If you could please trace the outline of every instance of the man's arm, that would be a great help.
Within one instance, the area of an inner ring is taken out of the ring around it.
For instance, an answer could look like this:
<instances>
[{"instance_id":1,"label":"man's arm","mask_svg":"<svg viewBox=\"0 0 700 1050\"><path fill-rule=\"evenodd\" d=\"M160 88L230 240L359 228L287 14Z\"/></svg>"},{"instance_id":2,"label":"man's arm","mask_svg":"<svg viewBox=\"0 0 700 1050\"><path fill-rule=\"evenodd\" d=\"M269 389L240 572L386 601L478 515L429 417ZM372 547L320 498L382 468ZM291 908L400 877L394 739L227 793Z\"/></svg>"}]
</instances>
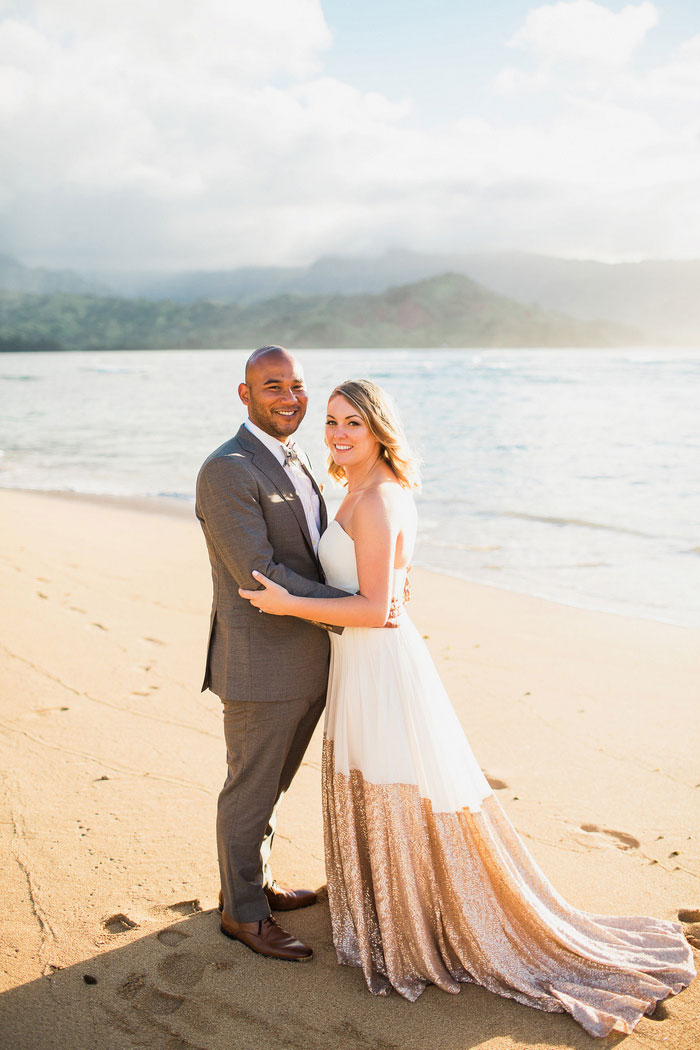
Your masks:
<instances>
[{"instance_id":1,"label":"man's arm","mask_svg":"<svg viewBox=\"0 0 700 1050\"><path fill-rule=\"evenodd\" d=\"M291 593L303 597L328 598L347 597L347 592L301 576L274 559L265 521L258 499L258 490L255 481L242 463L228 457L221 457L211 460L200 472L197 487L197 501L198 515L204 519L209 536L226 568L241 588L258 589L251 573L256 570L278 583Z\"/></svg>"}]
</instances>

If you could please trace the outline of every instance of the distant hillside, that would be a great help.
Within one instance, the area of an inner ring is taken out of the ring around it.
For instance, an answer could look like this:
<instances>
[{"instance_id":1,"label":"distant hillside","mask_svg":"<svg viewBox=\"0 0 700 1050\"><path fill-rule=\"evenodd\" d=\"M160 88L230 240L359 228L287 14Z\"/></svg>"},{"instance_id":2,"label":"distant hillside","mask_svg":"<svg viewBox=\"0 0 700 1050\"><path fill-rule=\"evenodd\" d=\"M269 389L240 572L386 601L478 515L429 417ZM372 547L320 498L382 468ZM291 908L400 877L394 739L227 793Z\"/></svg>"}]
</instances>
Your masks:
<instances>
[{"instance_id":1,"label":"distant hillside","mask_svg":"<svg viewBox=\"0 0 700 1050\"><path fill-rule=\"evenodd\" d=\"M610 264L590 261L569 260L526 254L486 254L468 257L462 270L481 283L505 295L586 320L605 318L641 330L648 341L664 345L669 344L700 345L700 260L649 260L633 263Z\"/></svg>"},{"instance_id":2,"label":"distant hillside","mask_svg":"<svg viewBox=\"0 0 700 1050\"><path fill-rule=\"evenodd\" d=\"M501 294L527 305L560 312L585 320L609 320L641 330L648 341L700 345L700 261L650 261L615 264L570 260L523 253L425 254L394 250L377 257L353 258L325 256L309 266L296 268L250 267L224 271L165 274L104 275L103 280L119 294L152 298L172 298L183 303L206 297L222 302L249 302L283 294L303 295L380 293L391 287L412 283L446 272L460 273Z\"/></svg>"},{"instance_id":3,"label":"distant hillside","mask_svg":"<svg viewBox=\"0 0 700 1050\"><path fill-rule=\"evenodd\" d=\"M6 255L0 255L0 290L28 294L50 295L59 293L78 294L109 294L108 287L98 282L88 280L72 270L55 270L27 267L16 259Z\"/></svg>"},{"instance_id":4,"label":"distant hillside","mask_svg":"<svg viewBox=\"0 0 700 1050\"><path fill-rule=\"evenodd\" d=\"M88 296L36 296L0 294L0 349L71 349L80 350L150 348L251 347L273 341L296 347L551 347L630 345L640 342L639 332L610 324L581 321L520 304L488 291L462 275L447 274L373 295L304 297L285 295L246 305L206 303L179 304L172 301L131 300Z\"/></svg>"}]
</instances>

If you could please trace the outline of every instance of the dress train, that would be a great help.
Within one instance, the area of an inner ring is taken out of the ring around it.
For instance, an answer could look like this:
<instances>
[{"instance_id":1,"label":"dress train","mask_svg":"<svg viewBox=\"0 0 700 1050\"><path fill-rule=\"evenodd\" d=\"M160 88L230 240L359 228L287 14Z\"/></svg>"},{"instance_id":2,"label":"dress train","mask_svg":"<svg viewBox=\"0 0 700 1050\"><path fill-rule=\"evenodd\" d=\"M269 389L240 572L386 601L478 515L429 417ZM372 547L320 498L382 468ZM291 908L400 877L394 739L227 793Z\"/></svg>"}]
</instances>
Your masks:
<instances>
[{"instance_id":1,"label":"dress train","mask_svg":"<svg viewBox=\"0 0 700 1050\"><path fill-rule=\"evenodd\" d=\"M323 798L325 854L333 937L339 962L361 967L371 993L386 994L393 988L414 1002L429 982L453 994L467 981L541 1010L570 1013L591 1035L603 1036L614 1030L626 1033L661 1000L687 986L695 975L692 953L679 924L655 918L599 916L574 909L555 890L530 855L483 776L420 635L404 610L397 630L349 628L331 638L331 658L323 756ZM334 521L322 537L319 552L329 584L349 590L358 590L353 540ZM395 573L394 595L403 592L403 573Z\"/></svg>"}]
</instances>

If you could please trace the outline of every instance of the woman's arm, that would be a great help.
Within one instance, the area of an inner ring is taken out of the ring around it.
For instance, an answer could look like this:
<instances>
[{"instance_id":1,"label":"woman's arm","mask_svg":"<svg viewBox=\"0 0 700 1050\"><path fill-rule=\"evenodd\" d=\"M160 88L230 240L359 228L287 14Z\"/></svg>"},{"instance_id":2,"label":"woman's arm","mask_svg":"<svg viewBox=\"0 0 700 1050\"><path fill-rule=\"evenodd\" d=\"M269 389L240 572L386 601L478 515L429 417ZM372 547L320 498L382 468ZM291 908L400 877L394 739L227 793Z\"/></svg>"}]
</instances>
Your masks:
<instances>
[{"instance_id":1,"label":"woman's arm","mask_svg":"<svg viewBox=\"0 0 700 1050\"><path fill-rule=\"evenodd\" d=\"M354 627L382 627L387 623L390 609L394 558L398 529L395 523L396 514L377 490L372 490L359 499L353 511L352 524L360 589L359 594L341 598L319 599L295 596L258 573L253 574L256 580L263 585L263 590L239 589L239 594L264 612L275 615L290 615L309 620L321 620L330 625Z\"/></svg>"}]
</instances>

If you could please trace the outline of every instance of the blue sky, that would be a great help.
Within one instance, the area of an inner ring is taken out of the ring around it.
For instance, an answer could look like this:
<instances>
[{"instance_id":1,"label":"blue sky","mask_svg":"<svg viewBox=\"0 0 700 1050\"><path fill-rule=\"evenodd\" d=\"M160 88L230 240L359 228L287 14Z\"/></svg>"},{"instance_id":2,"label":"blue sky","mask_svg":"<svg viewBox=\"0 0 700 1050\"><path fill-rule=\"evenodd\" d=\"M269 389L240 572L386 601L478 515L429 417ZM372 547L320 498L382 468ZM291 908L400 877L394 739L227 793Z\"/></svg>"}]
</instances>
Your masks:
<instances>
[{"instance_id":1,"label":"blue sky","mask_svg":"<svg viewBox=\"0 0 700 1050\"><path fill-rule=\"evenodd\" d=\"M0 249L33 264L90 269L186 269L308 263L322 254L360 255L400 247L423 251L524 250L579 258L618 259L700 257L700 7L688 0L586 0L459 2L300 0L121 0L118 6L79 0L0 0L0 136L7 155L0 174Z\"/></svg>"},{"instance_id":2,"label":"blue sky","mask_svg":"<svg viewBox=\"0 0 700 1050\"><path fill-rule=\"evenodd\" d=\"M325 60L325 68L336 76L366 90L380 91L391 97L411 97L415 104L415 119L423 123L443 123L467 110L478 111L493 104L490 87L494 71L503 61L503 48L533 5L523 0L494 0L481 4L438 0L432 3L389 0L383 3L373 3L366 0L348 4L338 0L323 0L323 10L333 35L333 44Z\"/></svg>"},{"instance_id":3,"label":"blue sky","mask_svg":"<svg viewBox=\"0 0 700 1050\"><path fill-rule=\"evenodd\" d=\"M493 92L493 76L508 56L508 41L514 36L530 10L540 5L524 0L485 0L481 3L456 0L352 0L323 0L322 8L334 40L323 62L326 71L364 90L377 90L391 97L411 97L414 101L413 119L424 124L444 123L467 110L504 114ZM668 61L681 42L700 31L700 6L696 0L674 0L656 5L660 22L639 48L635 59L641 69ZM611 11L620 11L626 4L605 2L600 5Z\"/></svg>"}]
</instances>

